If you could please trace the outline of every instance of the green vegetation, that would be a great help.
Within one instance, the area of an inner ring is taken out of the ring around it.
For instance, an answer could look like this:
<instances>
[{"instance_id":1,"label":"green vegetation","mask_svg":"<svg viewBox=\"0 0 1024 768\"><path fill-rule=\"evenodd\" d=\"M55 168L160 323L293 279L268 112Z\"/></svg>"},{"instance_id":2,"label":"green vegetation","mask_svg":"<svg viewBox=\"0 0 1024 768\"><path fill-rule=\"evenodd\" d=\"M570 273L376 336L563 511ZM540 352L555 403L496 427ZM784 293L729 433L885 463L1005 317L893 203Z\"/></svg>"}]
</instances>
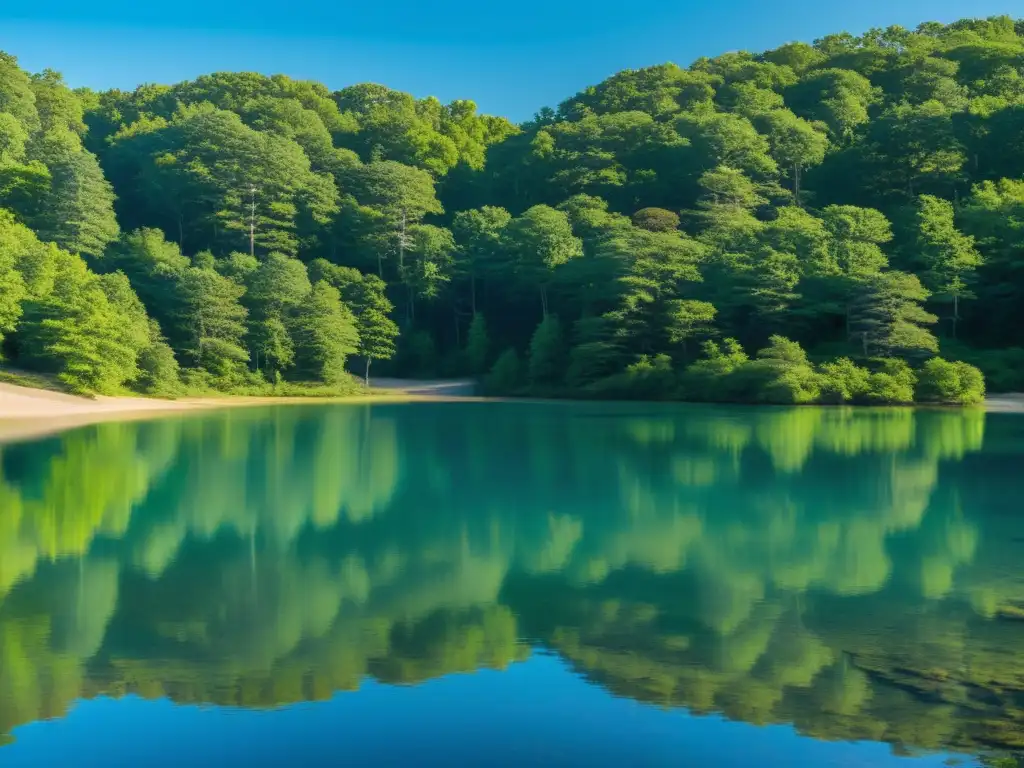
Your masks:
<instances>
[{"instance_id":1,"label":"green vegetation","mask_svg":"<svg viewBox=\"0 0 1024 768\"><path fill-rule=\"evenodd\" d=\"M619 73L518 125L479 113L471 100L442 104L366 83L332 92L319 83L246 73L216 73L171 86L147 85L130 92L69 90L54 71L28 75L6 54L0 58L0 327L4 355L20 368L50 373L77 392L249 391L281 383L350 388L348 369L412 376L483 375L491 391L534 395L722 399L756 402L975 402L982 392L975 365L993 391L1024 390L1024 149L1024 23L996 17L828 36L816 41ZM955 375L935 359L962 361Z\"/></svg>"}]
</instances>

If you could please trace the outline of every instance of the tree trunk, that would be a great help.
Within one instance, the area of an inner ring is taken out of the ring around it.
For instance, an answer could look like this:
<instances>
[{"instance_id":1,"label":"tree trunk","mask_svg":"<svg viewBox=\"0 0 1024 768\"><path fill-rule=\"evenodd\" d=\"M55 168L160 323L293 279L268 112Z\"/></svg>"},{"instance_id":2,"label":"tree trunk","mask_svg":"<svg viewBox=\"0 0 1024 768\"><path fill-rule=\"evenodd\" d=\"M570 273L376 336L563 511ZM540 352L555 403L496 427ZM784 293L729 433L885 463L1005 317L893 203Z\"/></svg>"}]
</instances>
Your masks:
<instances>
[{"instance_id":1,"label":"tree trunk","mask_svg":"<svg viewBox=\"0 0 1024 768\"><path fill-rule=\"evenodd\" d=\"M471 274L470 276L471 288L471 310L474 317L477 314L476 297L476 280L475 275Z\"/></svg>"},{"instance_id":2,"label":"tree trunk","mask_svg":"<svg viewBox=\"0 0 1024 768\"><path fill-rule=\"evenodd\" d=\"M801 197L801 168L798 164L794 164L794 188L795 200L797 207L802 208Z\"/></svg>"},{"instance_id":3,"label":"tree trunk","mask_svg":"<svg viewBox=\"0 0 1024 768\"><path fill-rule=\"evenodd\" d=\"M382 255L378 248L377 254L378 268L379 276L382 280L383 278Z\"/></svg>"},{"instance_id":4,"label":"tree trunk","mask_svg":"<svg viewBox=\"0 0 1024 768\"><path fill-rule=\"evenodd\" d=\"M404 268L404 251L406 240L407 219L405 210L403 208L402 215L402 227L400 240L399 244L400 252L399 266L400 274L402 274L401 270Z\"/></svg>"},{"instance_id":5,"label":"tree trunk","mask_svg":"<svg viewBox=\"0 0 1024 768\"><path fill-rule=\"evenodd\" d=\"M959 313L958 309L959 305L959 295L954 293L953 300L952 334L952 339L957 340L957 329L959 318Z\"/></svg>"},{"instance_id":6,"label":"tree trunk","mask_svg":"<svg viewBox=\"0 0 1024 768\"><path fill-rule=\"evenodd\" d=\"M457 306L453 306L453 314L455 329L456 349L461 348L461 333L458 308Z\"/></svg>"},{"instance_id":7,"label":"tree trunk","mask_svg":"<svg viewBox=\"0 0 1024 768\"><path fill-rule=\"evenodd\" d=\"M548 307L547 290L547 286L541 286L540 291L541 296L542 312L542 316L546 319L548 315Z\"/></svg>"},{"instance_id":8,"label":"tree trunk","mask_svg":"<svg viewBox=\"0 0 1024 768\"><path fill-rule=\"evenodd\" d=\"M370 370L372 359L368 354L366 358L365 372L364 383L365 381L365 386L369 387L369 382Z\"/></svg>"}]
</instances>

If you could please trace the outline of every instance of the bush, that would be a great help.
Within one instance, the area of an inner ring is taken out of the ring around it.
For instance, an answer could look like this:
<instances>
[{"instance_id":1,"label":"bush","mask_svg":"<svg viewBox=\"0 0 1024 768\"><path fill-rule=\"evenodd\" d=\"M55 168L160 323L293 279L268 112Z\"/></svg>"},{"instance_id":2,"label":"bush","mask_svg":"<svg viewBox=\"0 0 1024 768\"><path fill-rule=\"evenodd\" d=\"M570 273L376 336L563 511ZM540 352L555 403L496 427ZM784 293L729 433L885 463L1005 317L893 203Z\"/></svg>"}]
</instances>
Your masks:
<instances>
[{"instance_id":1,"label":"bush","mask_svg":"<svg viewBox=\"0 0 1024 768\"><path fill-rule=\"evenodd\" d=\"M805 352L799 344L781 336L771 336L770 346L759 351L756 359L740 365L730 376L734 381L731 390L745 402L757 402L773 404L810 404L818 401L820 394L820 376L811 366Z\"/></svg>"},{"instance_id":2,"label":"bush","mask_svg":"<svg viewBox=\"0 0 1024 768\"><path fill-rule=\"evenodd\" d=\"M654 400L670 400L676 393L679 386L670 356L662 354L654 357L643 356L635 363L627 367L625 371L598 381L587 388L588 393L595 396L619 399Z\"/></svg>"},{"instance_id":3,"label":"bush","mask_svg":"<svg viewBox=\"0 0 1024 768\"><path fill-rule=\"evenodd\" d=\"M517 391L522 383L522 366L518 355L514 348L508 348L498 358L484 382L484 390L486 394L511 394Z\"/></svg>"},{"instance_id":4,"label":"bush","mask_svg":"<svg viewBox=\"0 0 1024 768\"><path fill-rule=\"evenodd\" d=\"M705 357L693 363L687 368L683 377L683 391L687 399L706 402L728 402L735 399L731 378L734 372L750 360L736 339L724 339L720 346L712 341L705 342L703 346Z\"/></svg>"},{"instance_id":5,"label":"bush","mask_svg":"<svg viewBox=\"0 0 1024 768\"><path fill-rule=\"evenodd\" d=\"M934 357L923 365L919 374L916 394L919 402L968 405L982 402L985 394L985 384L980 369L963 362L952 362Z\"/></svg>"},{"instance_id":6,"label":"bush","mask_svg":"<svg viewBox=\"0 0 1024 768\"><path fill-rule=\"evenodd\" d=\"M858 366L845 356L833 361L819 365L821 395L818 401L829 404L839 404L862 401L869 391L870 373L867 369Z\"/></svg>"},{"instance_id":7,"label":"bush","mask_svg":"<svg viewBox=\"0 0 1024 768\"><path fill-rule=\"evenodd\" d=\"M868 388L865 394L865 401L873 404L912 404L914 400L914 390L917 378L907 363L899 359L885 359L878 362L880 369L869 376Z\"/></svg>"}]
</instances>

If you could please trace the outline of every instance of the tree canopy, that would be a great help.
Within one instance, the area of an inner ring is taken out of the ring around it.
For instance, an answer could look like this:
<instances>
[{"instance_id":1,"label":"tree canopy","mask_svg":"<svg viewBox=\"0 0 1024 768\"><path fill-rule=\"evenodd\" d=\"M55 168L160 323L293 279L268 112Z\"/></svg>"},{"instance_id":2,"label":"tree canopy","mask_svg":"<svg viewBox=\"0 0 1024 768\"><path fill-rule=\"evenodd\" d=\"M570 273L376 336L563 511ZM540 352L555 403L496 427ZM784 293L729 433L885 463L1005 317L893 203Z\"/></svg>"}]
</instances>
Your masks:
<instances>
[{"instance_id":1,"label":"tree canopy","mask_svg":"<svg viewBox=\"0 0 1024 768\"><path fill-rule=\"evenodd\" d=\"M319 83L253 73L218 72L174 85L143 85L132 91L70 90L57 72L26 73L8 53L0 56L0 221L12 246L0 257L2 353L17 366L57 368L29 331L66 259L50 247L82 259L89 274L124 274L142 306L137 336L164 340L186 384L238 389L286 380L345 381L299 355L314 295L320 317L343 324L346 353L396 375L475 375L499 359L528 361L541 324L556 316L564 364L556 377L542 376L548 394L616 393L655 359L666 397L690 397L681 383L704 343L733 339L750 356L779 336L802 346L812 366L842 359L882 375L896 358L916 369L940 355L978 366L997 388L1024 387L1024 256L1021 228L1024 175L1024 39L1021 22L998 18L832 34L815 41L621 72L518 125L478 112L474 101L419 99L381 85L357 84L333 92ZM540 380L525 376L515 391L530 391Z\"/></svg>"}]
</instances>

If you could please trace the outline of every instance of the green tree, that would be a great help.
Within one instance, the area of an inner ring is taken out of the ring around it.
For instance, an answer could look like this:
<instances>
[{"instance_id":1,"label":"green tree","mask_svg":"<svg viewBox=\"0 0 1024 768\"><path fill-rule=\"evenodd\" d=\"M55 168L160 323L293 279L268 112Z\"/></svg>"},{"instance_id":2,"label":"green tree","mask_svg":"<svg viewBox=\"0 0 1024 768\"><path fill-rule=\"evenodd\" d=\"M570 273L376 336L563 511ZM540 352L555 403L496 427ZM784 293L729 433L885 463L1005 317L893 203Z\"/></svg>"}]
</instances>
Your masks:
<instances>
[{"instance_id":1,"label":"green tree","mask_svg":"<svg viewBox=\"0 0 1024 768\"><path fill-rule=\"evenodd\" d=\"M345 362L348 356L356 352L359 346L359 338L355 319L349 309L342 303L339 291L324 280L313 285L309 294L294 316L292 333L295 343L296 376L307 377L332 385L340 384L346 379Z\"/></svg>"},{"instance_id":2,"label":"green tree","mask_svg":"<svg viewBox=\"0 0 1024 768\"><path fill-rule=\"evenodd\" d=\"M486 371L490 352L490 342L485 317L479 313L474 315L469 328L466 346L466 355L470 372L475 375L481 375Z\"/></svg>"},{"instance_id":3,"label":"green tree","mask_svg":"<svg viewBox=\"0 0 1024 768\"><path fill-rule=\"evenodd\" d=\"M528 363L529 380L533 386L547 386L555 384L559 379L563 371L565 352L563 331L558 317L554 315L546 315L536 329L531 340Z\"/></svg>"},{"instance_id":4,"label":"green tree","mask_svg":"<svg viewBox=\"0 0 1024 768\"><path fill-rule=\"evenodd\" d=\"M974 298L970 288L976 271L983 264L973 238L960 232L954 223L954 210L952 204L945 200L931 196L921 196L917 208L917 235L916 250L917 262L922 268L923 283L937 299L952 304L951 335L955 340L960 319L960 300Z\"/></svg>"},{"instance_id":5,"label":"green tree","mask_svg":"<svg viewBox=\"0 0 1024 768\"><path fill-rule=\"evenodd\" d=\"M468 279L470 292L470 310L475 319L477 312L477 284L482 276L496 272L502 259L502 233L512 218L506 209L490 206L485 206L479 209L456 212L454 219L452 229L457 247L455 258L455 272L463 279Z\"/></svg>"},{"instance_id":6,"label":"green tree","mask_svg":"<svg viewBox=\"0 0 1024 768\"><path fill-rule=\"evenodd\" d=\"M862 284L861 292L852 306L850 327L853 337L860 342L865 356L926 356L939 350L937 340L925 326L935 323L937 318L925 311L921 305L930 295L915 275L892 271L879 273Z\"/></svg>"},{"instance_id":7,"label":"green tree","mask_svg":"<svg viewBox=\"0 0 1024 768\"><path fill-rule=\"evenodd\" d=\"M557 269L583 253L581 240L574 235L566 213L541 205L532 207L521 216L514 219L505 227L503 240L512 258L514 272L521 282L539 292L544 317L548 316L548 293Z\"/></svg>"}]
</instances>

